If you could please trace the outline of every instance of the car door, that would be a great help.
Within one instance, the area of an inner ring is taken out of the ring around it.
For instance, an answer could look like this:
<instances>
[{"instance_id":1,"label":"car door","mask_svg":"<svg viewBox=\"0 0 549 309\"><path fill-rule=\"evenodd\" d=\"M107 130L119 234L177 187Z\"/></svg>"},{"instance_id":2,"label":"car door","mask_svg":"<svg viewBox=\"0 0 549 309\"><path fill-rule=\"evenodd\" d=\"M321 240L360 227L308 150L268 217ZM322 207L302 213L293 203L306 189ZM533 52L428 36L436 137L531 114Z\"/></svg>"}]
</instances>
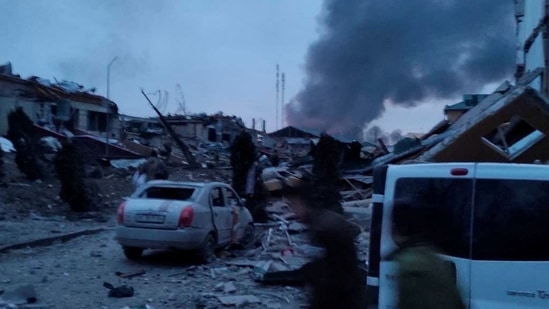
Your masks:
<instances>
[{"instance_id":1,"label":"car door","mask_svg":"<svg viewBox=\"0 0 549 309\"><path fill-rule=\"evenodd\" d=\"M226 197L228 204L231 208L233 212L233 239L239 239L242 235L246 227L252 220L238 195L232 188L226 187L225 189Z\"/></svg>"},{"instance_id":2,"label":"car door","mask_svg":"<svg viewBox=\"0 0 549 309\"><path fill-rule=\"evenodd\" d=\"M434 209L439 219L427 228L432 229L428 234L432 238L427 240L440 250L440 256L447 261L448 268L453 273L463 298L467 304L470 291L470 242L472 210L473 189L475 170L475 165L466 163L458 164L426 164L391 166L387 172L382 221L380 251L381 258L379 276L379 309L395 308L397 297L397 265L389 258L397 248L392 236L391 218L393 201L397 198L410 198L420 205Z\"/></svg>"},{"instance_id":3,"label":"car door","mask_svg":"<svg viewBox=\"0 0 549 309\"><path fill-rule=\"evenodd\" d=\"M549 166L516 164L478 164L475 193L471 275L471 308L549 308L549 287L547 279L549 275Z\"/></svg>"},{"instance_id":4,"label":"car door","mask_svg":"<svg viewBox=\"0 0 549 309\"><path fill-rule=\"evenodd\" d=\"M232 211L231 207L227 204L223 188L220 186L216 186L211 189L210 194L210 206L212 207L214 224L217 230L218 236L218 242L223 245L229 243L231 239L232 221Z\"/></svg>"}]
</instances>

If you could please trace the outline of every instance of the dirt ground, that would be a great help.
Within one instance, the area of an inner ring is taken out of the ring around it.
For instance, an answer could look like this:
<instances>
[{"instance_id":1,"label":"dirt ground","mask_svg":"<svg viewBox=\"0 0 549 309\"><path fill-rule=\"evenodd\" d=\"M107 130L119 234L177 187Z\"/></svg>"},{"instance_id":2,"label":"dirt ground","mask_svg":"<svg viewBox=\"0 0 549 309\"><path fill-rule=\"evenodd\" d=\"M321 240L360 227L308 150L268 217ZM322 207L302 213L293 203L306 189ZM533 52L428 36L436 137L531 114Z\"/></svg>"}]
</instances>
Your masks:
<instances>
[{"instance_id":1,"label":"dirt ground","mask_svg":"<svg viewBox=\"0 0 549 309\"><path fill-rule=\"evenodd\" d=\"M145 304L155 309L170 308L224 308L217 296L255 295L262 303L240 306L235 308L299 308L306 300L302 289L294 287L276 286L265 286L253 281L252 268L227 265L233 258L228 257L220 258L207 265L198 265L184 253L149 250L141 260L131 262L125 258L120 247L114 240L114 231L108 231L99 234L81 237L70 241L45 247L27 248L11 251L7 254L0 254L0 290L10 291L18 286L30 284L35 288L38 308L83 309L100 309L145 308ZM116 286L126 285L134 289L134 296L126 298L118 298L108 297L109 290L103 286L104 281ZM146 273L132 278L126 279L116 275L117 272L128 273L137 272L142 270ZM225 289L226 284L233 286L233 292Z\"/></svg>"},{"instance_id":2,"label":"dirt ground","mask_svg":"<svg viewBox=\"0 0 549 309\"><path fill-rule=\"evenodd\" d=\"M59 242L43 247L28 247L0 253L0 294L23 284L31 284L36 290L39 308L145 308L146 303L152 308L217 308L224 307L216 297L252 294L262 301L258 304L247 304L245 308L299 308L306 300L301 288L278 286L263 286L253 281L251 268L233 266L225 264L236 257L225 256L208 265L199 265L183 253L150 251L139 261L130 261L125 258L119 246L114 239L115 218L118 205L135 190L130 180L133 171L103 167L103 179L97 180L103 202L92 211L85 213L70 212L70 207L59 198L60 184L53 176L51 180L30 182L20 173L15 164L13 154L4 154L4 171L6 175L0 182L0 247L74 231L100 227L108 228L104 232L80 237L66 242ZM171 168L170 180L199 180L230 181L230 172L205 169L192 172L181 168ZM110 298L103 282L108 282L116 286L126 284L136 290L132 298ZM130 279L119 278L115 272L132 272L144 269L146 274ZM236 291L228 292L224 289L227 284L234 286Z\"/></svg>"}]
</instances>

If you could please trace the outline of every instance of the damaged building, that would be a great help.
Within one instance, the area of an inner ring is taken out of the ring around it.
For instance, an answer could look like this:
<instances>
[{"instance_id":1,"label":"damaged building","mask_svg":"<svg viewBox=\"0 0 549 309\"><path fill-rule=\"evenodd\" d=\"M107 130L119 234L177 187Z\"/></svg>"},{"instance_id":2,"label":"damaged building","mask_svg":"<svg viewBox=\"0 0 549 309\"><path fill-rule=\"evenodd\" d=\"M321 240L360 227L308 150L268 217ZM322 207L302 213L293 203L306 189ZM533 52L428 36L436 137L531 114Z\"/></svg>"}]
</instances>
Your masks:
<instances>
[{"instance_id":1,"label":"damaged building","mask_svg":"<svg viewBox=\"0 0 549 309\"><path fill-rule=\"evenodd\" d=\"M27 79L22 78L18 75L13 74L11 64L0 66L0 118L6 120L9 113L20 106L34 123L49 130L56 132L61 132L65 129L74 133L86 133L105 137L108 135L115 138L118 134L118 109L115 103L101 96L94 94L95 89L88 89L73 82L66 81L54 82L34 76ZM5 135L8 129L6 121L0 121L0 135Z\"/></svg>"},{"instance_id":2,"label":"damaged building","mask_svg":"<svg viewBox=\"0 0 549 309\"><path fill-rule=\"evenodd\" d=\"M116 158L134 158L140 155L116 144L119 137L120 129L120 122L118 116L118 107L114 102L102 96L95 94L95 89L89 89L70 81L51 81L35 76L25 79L13 73L11 63L0 66L0 120L0 136L6 136L8 129L8 123L7 118L10 113L20 107L34 123L37 136L42 137L54 138L61 142L71 138L85 154L93 158L105 157Z\"/></svg>"},{"instance_id":3,"label":"damaged building","mask_svg":"<svg viewBox=\"0 0 549 309\"><path fill-rule=\"evenodd\" d=\"M547 11L548 9L548 1L530 0L515 0L515 16L517 28L517 59L515 75L517 82L525 84L542 93L547 94L549 86L548 72L549 66L547 65L549 48L547 35L548 27Z\"/></svg>"},{"instance_id":4,"label":"damaged building","mask_svg":"<svg viewBox=\"0 0 549 309\"><path fill-rule=\"evenodd\" d=\"M475 94L463 96L463 101L444 107L445 119L438 123L426 134L420 138L407 140L405 145L395 145L395 152L377 158L373 164L401 163L406 161L433 162L447 162L454 161L531 163L535 161L546 163L549 159L549 104L547 100L549 88L548 54L549 48L547 36L548 26L547 12L549 1L529 0L515 0L515 14L517 29L517 51L515 77L516 87L506 82L490 95Z\"/></svg>"},{"instance_id":5,"label":"damaged building","mask_svg":"<svg viewBox=\"0 0 549 309\"><path fill-rule=\"evenodd\" d=\"M483 94L467 94L463 96L463 101L457 103L452 105L446 105L444 109L445 121L446 119L449 123L453 123L460 117L487 97L489 95ZM414 136L418 138L421 138L421 136Z\"/></svg>"},{"instance_id":6,"label":"damaged building","mask_svg":"<svg viewBox=\"0 0 549 309\"><path fill-rule=\"evenodd\" d=\"M544 162L549 161L549 103L546 98L534 89L528 86L521 85L513 87L506 83L494 93L460 117L444 132L440 134L443 138L434 145L424 145L431 147L416 158L421 161L436 162L448 162L452 161L469 162L499 162L532 163L537 160Z\"/></svg>"},{"instance_id":7,"label":"damaged building","mask_svg":"<svg viewBox=\"0 0 549 309\"><path fill-rule=\"evenodd\" d=\"M319 140L320 136L320 132L316 132L299 128L292 126L288 126L286 127L271 133L269 135L274 141L275 147L282 151L281 152L286 154L290 156L297 156L304 155L311 150L311 143L315 143Z\"/></svg>"}]
</instances>

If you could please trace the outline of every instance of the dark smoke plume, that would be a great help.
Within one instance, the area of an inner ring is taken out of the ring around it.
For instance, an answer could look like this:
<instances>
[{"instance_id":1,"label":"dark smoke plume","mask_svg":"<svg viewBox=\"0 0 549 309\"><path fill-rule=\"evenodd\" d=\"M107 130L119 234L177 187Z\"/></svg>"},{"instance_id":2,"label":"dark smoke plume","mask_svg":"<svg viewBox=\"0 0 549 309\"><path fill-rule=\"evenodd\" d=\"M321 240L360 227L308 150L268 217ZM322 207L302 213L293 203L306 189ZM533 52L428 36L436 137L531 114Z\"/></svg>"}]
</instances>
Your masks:
<instances>
[{"instance_id":1,"label":"dark smoke plume","mask_svg":"<svg viewBox=\"0 0 549 309\"><path fill-rule=\"evenodd\" d=\"M321 130L354 138L358 137L364 126L382 115L385 101L404 106L411 107L425 100L450 98L478 91L486 84L511 77L514 65L515 39L513 1L475 0L343 0L325 0L320 39L309 47L306 65L307 76L304 87L286 108L289 123L300 127Z\"/></svg>"}]
</instances>

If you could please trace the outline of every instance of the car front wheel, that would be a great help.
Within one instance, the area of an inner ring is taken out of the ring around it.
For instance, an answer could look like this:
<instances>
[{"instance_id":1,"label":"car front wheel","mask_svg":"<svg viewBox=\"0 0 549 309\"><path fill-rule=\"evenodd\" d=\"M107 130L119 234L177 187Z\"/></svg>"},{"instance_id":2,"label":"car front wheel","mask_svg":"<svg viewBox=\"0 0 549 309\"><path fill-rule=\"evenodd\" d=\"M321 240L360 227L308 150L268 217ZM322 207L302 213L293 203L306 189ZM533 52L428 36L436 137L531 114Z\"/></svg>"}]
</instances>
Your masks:
<instances>
[{"instance_id":1,"label":"car front wheel","mask_svg":"<svg viewBox=\"0 0 549 309\"><path fill-rule=\"evenodd\" d=\"M143 248L131 247L123 247L124 254L128 259L133 260L139 259L141 257L144 250Z\"/></svg>"}]
</instances>

